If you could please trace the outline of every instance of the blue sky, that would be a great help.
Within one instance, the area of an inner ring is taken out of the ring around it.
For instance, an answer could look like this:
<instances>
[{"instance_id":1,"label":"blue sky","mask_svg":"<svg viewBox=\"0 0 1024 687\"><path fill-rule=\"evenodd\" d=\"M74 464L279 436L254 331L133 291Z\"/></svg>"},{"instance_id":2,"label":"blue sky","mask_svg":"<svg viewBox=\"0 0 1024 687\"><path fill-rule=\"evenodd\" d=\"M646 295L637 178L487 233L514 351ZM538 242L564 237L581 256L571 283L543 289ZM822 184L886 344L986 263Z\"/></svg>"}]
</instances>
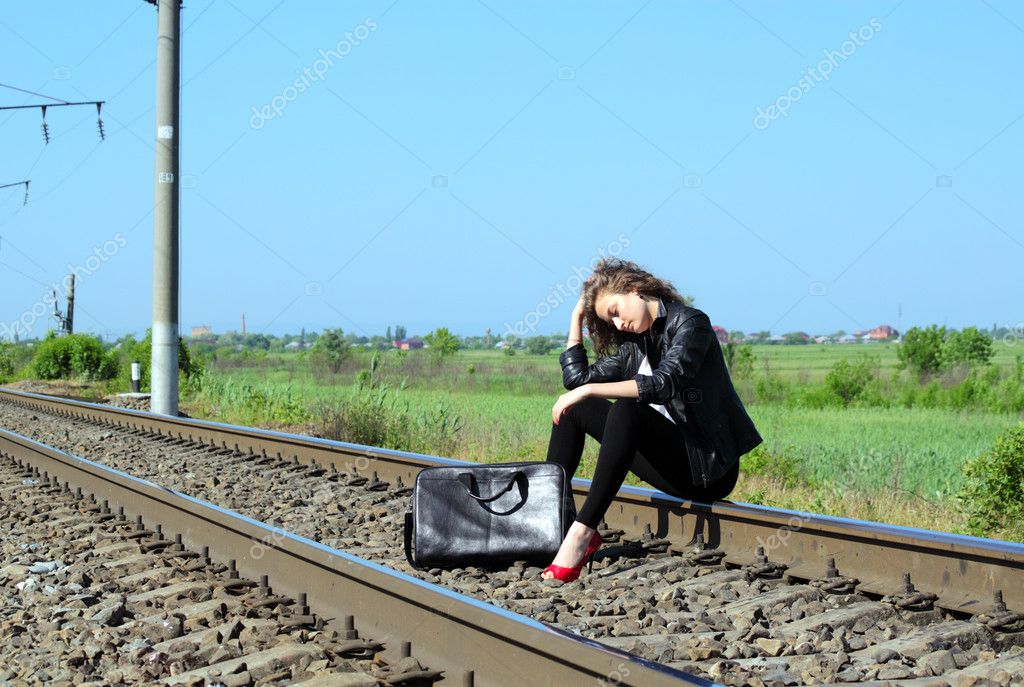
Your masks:
<instances>
[{"instance_id":1,"label":"blue sky","mask_svg":"<svg viewBox=\"0 0 1024 687\"><path fill-rule=\"evenodd\" d=\"M181 330L208 323L217 331L237 329L243 311L250 331L277 333L334 326L369 336L399 322L415 335L443 325L460 334L565 332L580 274L601 254L625 256L672 282L727 329L824 332L877 326L1017 324L1022 313L1024 91L1014 85L1024 63L1024 5L1004 0L845 2L524 2L334 2L194 0L183 11ZM144 330L150 320L156 11L143 1L58 2L5 4L0 12L0 82L67 100L102 100L107 139L100 143L91 107L48 110L52 142L44 147L38 111L0 112L0 184L32 179L28 206L19 187L0 191L0 321L32 321L37 335L53 322L28 314L71 266L80 267L76 327L111 336ZM0 105L46 101L1 87Z\"/></svg>"}]
</instances>

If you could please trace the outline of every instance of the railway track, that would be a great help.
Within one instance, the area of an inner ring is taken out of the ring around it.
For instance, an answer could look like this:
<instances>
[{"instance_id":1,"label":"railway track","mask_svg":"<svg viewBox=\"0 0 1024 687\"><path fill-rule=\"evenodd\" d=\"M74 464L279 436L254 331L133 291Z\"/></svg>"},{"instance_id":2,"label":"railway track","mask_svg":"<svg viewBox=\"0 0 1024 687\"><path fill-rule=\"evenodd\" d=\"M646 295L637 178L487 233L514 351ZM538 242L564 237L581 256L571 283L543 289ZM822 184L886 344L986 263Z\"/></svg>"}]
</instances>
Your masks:
<instances>
[{"instance_id":1,"label":"railway track","mask_svg":"<svg viewBox=\"0 0 1024 687\"><path fill-rule=\"evenodd\" d=\"M112 684L169 681L190 684L197 680L220 679L226 684L314 679L338 673L347 684L377 685L371 659L380 645L364 640L352 640L325 629L322 618L310 614L304 600L277 596L265 577L259 583L239 577L229 566L211 561L208 550L187 550L179 535L172 540L104 504L47 479L28 460L0 457L0 494L5 502L3 554L5 658L12 664L0 677L7 682L31 677L41 683L70 682L75 675L95 677ZM366 668L355 672L346 657Z\"/></svg>"},{"instance_id":2,"label":"railway track","mask_svg":"<svg viewBox=\"0 0 1024 687\"><path fill-rule=\"evenodd\" d=\"M687 676L402 574L156 484L77 457L8 431L0 431L0 491L5 501L4 566L0 574L2 591L11 597L4 605L2 684L170 684L242 686L298 684L313 687L455 684L471 687L478 685L600 684L611 675L623 675L625 685L679 685Z\"/></svg>"},{"instance_id":3,"label":"railway track","mask_svg":"<svg viewBox=\"0 0 1024 687\"><path fill-rule=\"evenodd\" d=\"M685 502L642 489L624 488L602 527L608 545L597 556L594 573L567 587L538 580L539 569L419 571L410 569L401 553L401 518L416 471L445 459L192 420L164 418L134 411L0 390L0 413L5 427L150 481L232 509L271 525L271 532L292 532L416 579L441 586L510 616L525 617L559 635L593 642L661 665L666 672L651 674L679 682L688 673L726 684L865 684L948 685L987 679L1001 685L1024 672L1024 617L1014 611L1024 607L1024 546L725 502L708 506ZM234 557L257 572L277 544L263 541ZM632 684L622 669L607 663L589 679ZM588 483L577 479L573 489L584 495Z\"/></svg>"}]
</instances>

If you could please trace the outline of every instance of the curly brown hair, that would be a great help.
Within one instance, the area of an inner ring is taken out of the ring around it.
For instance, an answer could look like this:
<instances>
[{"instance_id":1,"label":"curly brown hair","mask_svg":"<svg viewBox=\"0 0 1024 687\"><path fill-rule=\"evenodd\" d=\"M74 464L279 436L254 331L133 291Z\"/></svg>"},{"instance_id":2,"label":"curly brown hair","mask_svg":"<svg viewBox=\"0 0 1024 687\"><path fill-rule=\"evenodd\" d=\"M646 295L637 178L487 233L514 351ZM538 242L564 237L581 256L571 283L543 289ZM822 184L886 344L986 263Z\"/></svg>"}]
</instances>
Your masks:
<instances>
[{"instance_id":1,"label":"curly brown hair","mask_svg":"<svg viewBox=\"0 0 1024 687\"><path fill-rule=\"evenodd\" d=\"M681 295L670 281L656 277L633 262L616 258L604 258L595 265L593 272L584 282L581 291L584 308L583 323L593 342L594 352L599 358L616 352L619 344L627 337L637 335L621 332L612 325L600 319L596 314L595 305L598 296L603 293L630 293L635 290L641 295L650 298L661 298L664 302L675 301L689 304L690 300Z\"/></svg>"}]
</instances>

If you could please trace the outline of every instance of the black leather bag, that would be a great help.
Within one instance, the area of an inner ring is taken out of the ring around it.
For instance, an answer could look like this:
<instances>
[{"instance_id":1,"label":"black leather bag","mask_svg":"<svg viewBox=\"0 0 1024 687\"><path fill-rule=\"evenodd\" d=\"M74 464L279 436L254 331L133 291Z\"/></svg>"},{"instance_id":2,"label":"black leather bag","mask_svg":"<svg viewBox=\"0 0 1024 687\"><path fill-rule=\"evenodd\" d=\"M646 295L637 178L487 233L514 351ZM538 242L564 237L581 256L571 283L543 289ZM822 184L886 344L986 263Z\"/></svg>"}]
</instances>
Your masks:
<instances>
[{"instance_id":1,"label":"black leather bag","mask_svg":"<svg viewBox=\"0 0 1024 687\"><path fill-rule=\"evenodd\" d=\"M548 462L518 462L500 464L430 467L420 471L415 479L410 508L405 515L404 541L406 556L413 568L434 567L461 567L469 565L498 565L520 560L547 565L555 555L576 514L570 483L561 464Z\"/></svg>"}]
</instances>

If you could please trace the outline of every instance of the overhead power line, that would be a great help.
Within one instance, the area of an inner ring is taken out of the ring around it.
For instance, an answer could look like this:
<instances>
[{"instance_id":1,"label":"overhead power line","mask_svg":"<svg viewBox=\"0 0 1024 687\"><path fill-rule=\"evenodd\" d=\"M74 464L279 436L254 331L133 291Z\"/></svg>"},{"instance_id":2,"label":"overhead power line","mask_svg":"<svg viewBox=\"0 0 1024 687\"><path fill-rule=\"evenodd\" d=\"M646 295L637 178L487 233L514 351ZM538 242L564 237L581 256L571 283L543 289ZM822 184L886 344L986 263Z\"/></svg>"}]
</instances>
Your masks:
<instances>
[{"instance_id":1,"label":"overhead power line","mask_svg":"<svg viewBox=\"0 0 1024 687\"><path fill-rule=\"evenodd\" d=\"M48 108L95 105L97 113L97 129L101 141L105 139L105 129L101 114L102 106L106 101L84 101L74 102L68 101L7 84L0 83L0 87L6 88L54 101L53 103L0 106L0 111L5 110L40 109L42 118L41 129L44 137L44 141L47 145L50 140L50 133L49 126L46 120L46 112Z\"/></svg>"},{"instance_id":2,"label":"overhead power line","mask_svg":"<svg viewBox=\"0 0 1024 687\"><path fill-rule=\"evenodd\" d=\"M23 206L27 205L28 197L29 185L31 180L24 180L24 181L0 185L0 190L17 186L24 185L24 197Z\"/></svg>"},{"instance_id":3,"label":"overhead power line","mask_svg":"<svg viewBox=\"0 0 1024 687\"><path fill-rule=\"evenodd\" d=\"M8 84L0 83L0 87L6 88L28 94L62 103L68 103L68 101L32 91L18 87L12 86Z\"/></svg>"}]
</instances>

